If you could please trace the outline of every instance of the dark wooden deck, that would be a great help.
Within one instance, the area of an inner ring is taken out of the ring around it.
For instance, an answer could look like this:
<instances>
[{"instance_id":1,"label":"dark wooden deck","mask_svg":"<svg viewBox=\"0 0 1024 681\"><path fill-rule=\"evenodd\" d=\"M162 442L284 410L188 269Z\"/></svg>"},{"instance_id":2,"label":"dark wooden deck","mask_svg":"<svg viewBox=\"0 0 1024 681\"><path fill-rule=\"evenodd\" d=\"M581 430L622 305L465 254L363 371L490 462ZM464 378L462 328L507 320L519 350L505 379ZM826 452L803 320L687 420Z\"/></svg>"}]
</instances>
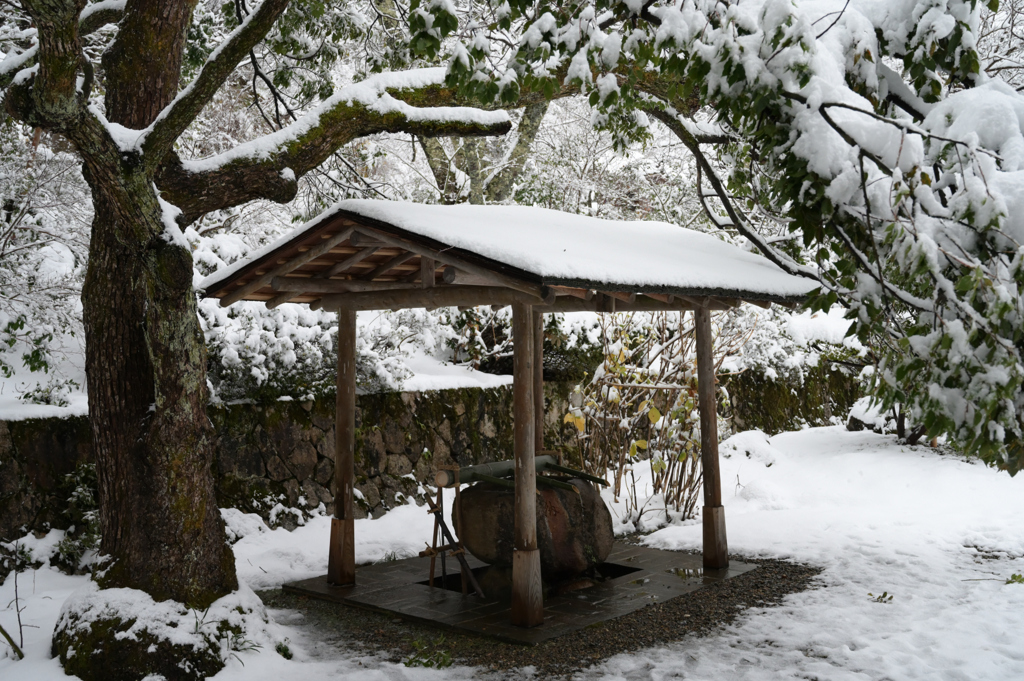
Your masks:
<instances>
[{"instance_id":1,"label":"dark wooden deck","mask_svg":"<svg viewBox=\"0 0 1024 681\"><path fill-rule=\"evenodd\" d=\"M534 645L635 611L646 606L679 597L713 583L743 574L757 566L733 561L727 569L703 570L701 555L660 550L617 543L606 563L609 572L617 575L591 587L544 599L544 624L533 628L520 628L510 624L510 601L492 598L482 599L474 594L464 595L458 589L458 566L456 560L449 560L449 589L428 586L429 558L414 558L357 567L355 587L334 587L327 584L326 575L283 585L288 592L397 615L406 619L492 637L508 642ZM467 555L474 572L485 565ZM440 583L440 564L438 560L436 583Z\"/></svg>"}]
</instances>

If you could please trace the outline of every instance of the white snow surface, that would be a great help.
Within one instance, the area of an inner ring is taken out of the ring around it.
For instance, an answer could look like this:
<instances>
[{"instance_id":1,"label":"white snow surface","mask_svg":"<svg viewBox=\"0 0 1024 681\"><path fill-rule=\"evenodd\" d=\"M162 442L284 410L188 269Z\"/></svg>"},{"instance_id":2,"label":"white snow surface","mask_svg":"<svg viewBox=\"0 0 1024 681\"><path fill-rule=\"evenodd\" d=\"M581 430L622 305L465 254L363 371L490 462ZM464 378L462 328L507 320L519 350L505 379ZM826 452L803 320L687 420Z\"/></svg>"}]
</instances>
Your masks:
<instances>
[{"instance_id":1,"label":"white snow surface","mask_svg":"<svg viewBox=\"0 0 1024 681\"><path fill-rule=\"evenodd\" d=\"M731 554L788 559L817 565L823 569L813 589L787 596L781 606L746 608L734 623L702 638L691 636L673 644L616 656L578 674L577 679L622 679L763 680L812 678L845 681L892 679L1009 680L1024 678L1024 652L1018 636L1024 625L1024 585L1005 583L1012 574L1024 572L1024 475L1016 478L926 447L902 447L891 437L833 427L769 436L752 430L722 443L722 473ZM407 668L345 646L323 644L326 634L305 625L299 613L271 610L270 636L287 639L296 657L288 662L268 648L238 654L216 678L276 681L282 678L402 679L494 678L489 669L460 667L440 671ZM233 533L244 535L233 545L242 588L262 589L324 573L330 520L321 516L292 532L267 529L258 517L225 512ZM66 678L56 661L49 658L50 637L65 599L80 589L73 602L90 594L84 577L68 577L46 566L19 576L23 620L34 627L24 629L26 660L16 662L0 648L0 677L7 681L61 681ZM400 559L418 553L433 528L424 508L406 504L375 520L356 520L356 558L360 564L382 559L393 551ZM702 540L699 520L661 527L646 537L648 545L668 549L699 549ZM0 587L0 625L16 632L12 575ZM30 544L40 558L55 542L50 538ZM645 463L636 465L641 486L650 482ZM651 511L644 519L648 526L659 526L661 513ZM883 604L871 598L885 592L894 598ZM614 515L621 516L625 507L609 500Z\"/></svg>"},{"instance_id":2,"label":"white snow surface","mask_svg":"<svg viewBox=\"0 0 1024 681\"><path fill-rule=\"evenodd\" d=\"M817 287L814 282L787 274L765 258L704 233L657 221L614 221L536 207L493 205L441 205L351 198L341 201L293 232L204 279L199 287L209 290L242 267L307 232L314 230L338 211L348 211L383 222L452 247L464 249L539 276L549 283L572 282L703 291L725 291L786 297L802 296Z\"/></svg>"},{"instance_id":3,"label":"white snow surface","mask_svg":"<svg viewBox=\"0 0 1024 681\"><path fill-rule=\"evenodd\" d=\"M472 367L443 362L422 352L412 352L404 361L404 365L413 374L403 381L402 386L403 391L411 392L444 390L469 387L494 388L512 384L512 375L494 375L475 370Z\"/></svg>"}]
</instances>

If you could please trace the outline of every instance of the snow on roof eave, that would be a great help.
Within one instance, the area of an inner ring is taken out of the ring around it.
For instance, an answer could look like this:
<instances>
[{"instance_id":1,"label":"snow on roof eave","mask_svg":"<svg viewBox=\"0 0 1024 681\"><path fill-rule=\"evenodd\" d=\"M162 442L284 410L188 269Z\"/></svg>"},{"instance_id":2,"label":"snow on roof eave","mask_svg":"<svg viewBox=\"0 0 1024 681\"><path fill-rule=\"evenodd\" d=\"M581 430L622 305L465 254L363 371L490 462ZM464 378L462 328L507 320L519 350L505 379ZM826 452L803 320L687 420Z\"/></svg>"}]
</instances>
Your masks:
<instances>
[{"instance_id":1,"label":"snow on roof eave","mask_svg":"<svg viewBox=\"0 0 1024 681\"><path fill-rule=\"evenodd\" d=\"M642 285L608 282L598 282L576 279L544 278L542 284L546 286L560 286L601 291L631 292L639 294L648 293L682 296L697 298L710 297L727 299L731 298L746 301L760 301L787 304L803 303L808 295L783 295L724 288L698 288L671 286Z\"/></svg>"},{"instance_id":2,"label":"snow on roof eave","mask_svg":"<svg viewBox=\"0 0 1024 681\"><path fill-rule=\"evenodd\" d=\"M721 288L696 288L667 285L639 285L631 282L572 279L549 277L489 258L478 253L449 245L434 239L375 218L365 216L357 212L338 208L330 215L348 219L437 251L445 251L461 259L522 280L526 282L550 286L562 286L602 291L646 292L698 297L718 297L784 303L799 303L806 300L807 295L781 295L749 290Z\"/></svg>"},{"instance_id":3,"label":"snow on roof eave","mask_svg":"<svg viewBox=\"0 0 1024 681\"><path fill-rule=\"evenodd\" d=\"M231 265L206 277L199 285L207 297L216 296L236 280L274 259L279 251L286 250L320 232L335 226L338 220L348 220L370 229L374 229L432 251L446 253L492 271L532 284L559 286L609 291L660 293L694 297L716 297L790 304L803 302L808 295L783 295L745 289L694 287L650 284L640 285L628 282L548 277L493 259L470 250L459 248L377 218L370 217L358 212L341 208L341 201L292 232Z\"/></svg>"}]
</instances>

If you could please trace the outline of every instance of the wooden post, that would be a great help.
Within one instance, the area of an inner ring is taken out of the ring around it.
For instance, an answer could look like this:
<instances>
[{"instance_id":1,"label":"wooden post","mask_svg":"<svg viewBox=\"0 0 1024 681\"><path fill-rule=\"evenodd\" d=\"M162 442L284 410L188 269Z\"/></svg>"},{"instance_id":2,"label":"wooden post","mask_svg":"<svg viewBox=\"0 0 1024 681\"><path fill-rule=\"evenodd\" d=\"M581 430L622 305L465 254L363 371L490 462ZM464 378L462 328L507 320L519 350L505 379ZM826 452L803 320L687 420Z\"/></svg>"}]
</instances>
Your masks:
<instances>
[{"instance_id":1,"label":"wooden post","mask_svg":"<svg viewBox=\"0 0 1024 681\"><path fill-rule=\"evenodd\" d=\"M724 511L722 501L718 449L717 418L713 341L710 310L705 307L699 307L694 311L696 339L699 408L701 431L701 443L704 495L703 518L703 564L706 569L728 568L728 552Z\"/></svg>"},{"instance_id":2,"label":"wooden post","mask_svg":"<svg viewBox=\"0 0 1024 681\"><path fill-rule=\"evenodd\" d=\"M544 432L545 412L543 372L543 346L544 332L543 328L544 313L534 308L533 317L534 344L533 387L535 426L535 453L544 450Z\"/></svg>"},{"instance_id":3,"label":"wooden post","mask_svg":"<svg viewBox=\"0 0 1024 681\"><path fill-rule=\"evenodd\" d=\"M335 490L335 512L332 520L328 569L328 583L337 586L353 585L355 581L353 500L354 496L355 399L356 377L356 311L343 308L338 310L336 425Z\"/></svg>"},{"instance_id":4,"label":"wooden post","mask_svg":"<svg viewBox=\"0 0 1024 681\"><path fill-rule=\"evenodd\" d=\"M535 383L534 365L536 360L533 309L529 304L513 304L514 383L515 514L511 619L513 625L528 627L543 624L543 601L540 562L536 525L535 415L534 388Z\"/></svg>"}]
</instances>

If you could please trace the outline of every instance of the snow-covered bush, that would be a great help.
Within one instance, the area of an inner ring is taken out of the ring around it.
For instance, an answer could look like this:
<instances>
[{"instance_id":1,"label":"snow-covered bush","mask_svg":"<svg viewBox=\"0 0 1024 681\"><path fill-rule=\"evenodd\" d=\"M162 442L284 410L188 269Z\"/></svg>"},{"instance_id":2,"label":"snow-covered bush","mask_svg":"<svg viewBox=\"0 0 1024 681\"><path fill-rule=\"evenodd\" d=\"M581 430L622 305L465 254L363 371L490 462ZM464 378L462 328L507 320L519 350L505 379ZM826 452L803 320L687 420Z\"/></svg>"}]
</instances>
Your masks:
<instances>
[{"instance_id":1,"label":"snow-covered bush","mask_svg":"<svg viewBox=\"0 0 1024 681\"><path fill-rule=\"evenodd\" d=\"M66 355L81 352L76 338L81 336L79 296L85 268L91 210L87 189L79 171L78 161L59 138L42 137L8 120L0 122L0 372L7 378L18 377L18 391L24 401L63 405L74 383L66 368Z\"/></svg>"}]
</instances>

